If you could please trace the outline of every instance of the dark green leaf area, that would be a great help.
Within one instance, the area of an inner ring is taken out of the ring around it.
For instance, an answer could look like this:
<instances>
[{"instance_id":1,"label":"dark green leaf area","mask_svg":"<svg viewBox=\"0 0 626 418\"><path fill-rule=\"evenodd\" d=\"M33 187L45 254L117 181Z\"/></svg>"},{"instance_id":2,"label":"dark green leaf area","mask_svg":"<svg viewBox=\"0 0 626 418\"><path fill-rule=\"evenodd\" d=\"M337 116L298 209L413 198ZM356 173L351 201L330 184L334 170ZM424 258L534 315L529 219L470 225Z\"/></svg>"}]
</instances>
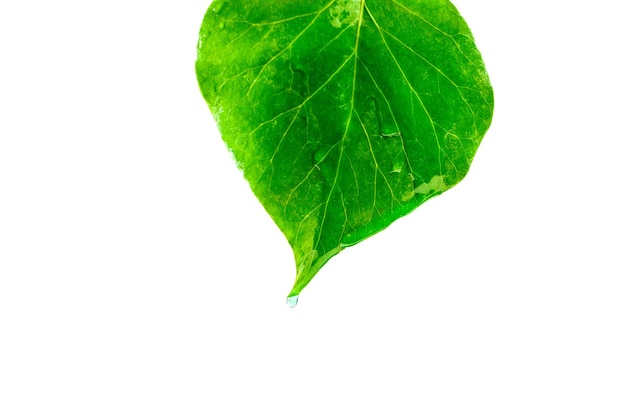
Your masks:
<instances>
[{"instance_id":1,"label":"dark green leaf area","mask_svg":"<svg viewBox=\"0 0 626 418\"><path fill-rule=\"evenodd\" d=\"M343 249L377 233L430 198L457 184L467 173L480 142L490 124L493 108L493 95L484 66L467 25L449 0L410 0L258 1L214 0L202 24L196 70L201 89L223 136L254 192L292 245L298 271L292 295L299 294L326 261Z\"/></svg>"}]
</instances>

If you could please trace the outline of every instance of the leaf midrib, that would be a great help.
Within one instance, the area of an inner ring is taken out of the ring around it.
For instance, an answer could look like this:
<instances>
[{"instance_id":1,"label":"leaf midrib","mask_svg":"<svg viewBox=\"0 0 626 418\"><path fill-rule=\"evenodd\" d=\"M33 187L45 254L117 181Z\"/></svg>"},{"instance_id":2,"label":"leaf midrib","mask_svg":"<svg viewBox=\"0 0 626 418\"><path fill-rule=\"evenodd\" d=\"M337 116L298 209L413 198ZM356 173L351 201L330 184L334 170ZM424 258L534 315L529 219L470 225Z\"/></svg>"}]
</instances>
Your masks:
<instances>
[{"instance_id":1,"label":"leaf midrib","mask_svg":"<svg viewBox=\"0 0 626 418\"><path fill-rule=\"evenodd\" d=\"M318 229L318 234L314 242L314 248L316 248L320 240L330 203L331 197L337 184L337 182L343 158L344 144L352 120L352 116L354 112L354 103L356 88L356 78L358 58L358 51L360 39L360 35L363 19L363 13L365 6L365 0L360 0L360 5L355 40L354 52L351 55L354 59L353 75L350 108L343 136L340 140L340 152L334 179L330 189L328 193L324 207L324 211ZM342 194L342 205L343 203L343 195L339 188L339 193ZM344 231L341 233L345 232L345 222L344 225ZM345 214L346 220L347 222L347 214Z\"/></svg>"}]
</instances>

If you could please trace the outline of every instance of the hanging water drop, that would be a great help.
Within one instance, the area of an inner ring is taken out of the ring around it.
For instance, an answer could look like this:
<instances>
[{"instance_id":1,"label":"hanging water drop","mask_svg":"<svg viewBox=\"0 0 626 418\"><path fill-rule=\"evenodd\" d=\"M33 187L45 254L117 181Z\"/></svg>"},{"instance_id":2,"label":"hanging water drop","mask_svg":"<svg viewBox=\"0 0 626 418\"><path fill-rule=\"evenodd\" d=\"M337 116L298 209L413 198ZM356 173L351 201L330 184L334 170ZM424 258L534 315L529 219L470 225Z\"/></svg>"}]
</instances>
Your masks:
<instances>
[{"instance_id":1,"label":"hanging water drop","mask_svg":"<svg viewBox=\"0 0 626 418\"><path fill-rule=\"evenodd\" d=\"M298 302L299 296L300 295L293 295L295 296L291 296L286 299L286 302L289 307L292 308L296 307Z\"/></svg>"}]
</instances>

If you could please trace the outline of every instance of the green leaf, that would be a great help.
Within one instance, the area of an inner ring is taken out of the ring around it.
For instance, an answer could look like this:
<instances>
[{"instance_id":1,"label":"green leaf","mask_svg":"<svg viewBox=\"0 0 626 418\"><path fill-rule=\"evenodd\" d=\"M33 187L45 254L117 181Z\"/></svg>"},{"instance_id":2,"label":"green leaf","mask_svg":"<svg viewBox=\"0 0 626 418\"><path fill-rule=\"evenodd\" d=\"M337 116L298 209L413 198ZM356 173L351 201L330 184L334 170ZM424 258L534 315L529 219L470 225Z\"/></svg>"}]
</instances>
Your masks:
<instances>
[{"instance_id":1,"label":"green leaf","mask_svg":"<svg viewBox=\"0 0 626 418\"><path fill-rule=\"evenodd\" d=\"M257 197L285 235L294 251L297 274L290 296L292 301L331 257L383 229L427 200L456 185L467 173L480 142L491 122L494 96L483 63L467 24L448 0L274 0L214 0L201 26L196 68L199 84L224 139Z\"/></svg>"}]
</instances>

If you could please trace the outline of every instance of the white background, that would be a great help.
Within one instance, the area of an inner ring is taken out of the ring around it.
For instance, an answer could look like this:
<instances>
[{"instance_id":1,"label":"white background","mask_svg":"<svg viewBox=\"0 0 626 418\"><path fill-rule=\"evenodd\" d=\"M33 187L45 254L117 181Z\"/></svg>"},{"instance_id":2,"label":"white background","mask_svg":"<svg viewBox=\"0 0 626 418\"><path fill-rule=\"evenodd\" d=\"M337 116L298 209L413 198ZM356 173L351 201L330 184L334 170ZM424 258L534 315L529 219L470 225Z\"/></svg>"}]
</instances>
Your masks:
<instances>
[{"instance_id":1,"label":"white background","mask_svg":"<svg viewBox=\"0 0 626 418\"><path fill-rule=\"evenodd\" d=\"M331 260L303 293L295 310L284 305L295 274L290 247L250 191L221 141L197 86L194 69L197 34L209 0L74 2L2 2L0 22L0 417L31 417L622 417L626 416L626 232L624 195L625 39L620 2L455 0L472 29L495 87L496 108L493 123L465 181L377 235Z\"/></svg>"}]
</instances>

